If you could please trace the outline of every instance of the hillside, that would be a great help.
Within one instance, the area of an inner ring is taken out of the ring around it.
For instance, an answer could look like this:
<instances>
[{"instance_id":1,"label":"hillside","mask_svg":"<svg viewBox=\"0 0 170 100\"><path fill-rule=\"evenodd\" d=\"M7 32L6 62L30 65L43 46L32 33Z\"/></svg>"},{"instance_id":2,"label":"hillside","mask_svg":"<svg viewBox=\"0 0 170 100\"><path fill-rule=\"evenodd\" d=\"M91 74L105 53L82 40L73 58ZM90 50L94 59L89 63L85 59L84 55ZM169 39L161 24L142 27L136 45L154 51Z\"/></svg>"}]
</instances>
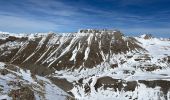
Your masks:
<instances>
[{"instance_id":1,"label":"hillside","mask_svg":"<svg viewBox=\"0 0 170 100\"><path fill-rule=\"evenodd\" d=\"M21 34L19 35L7 33L0 33L0 60L1 64L0 71L0 94L3 94L4 98L12 98L10 94L14 90L8 84L9 80L14 81L12 77L19 77L18 80L24 82L17 89L27 88L32 94L33 100L41 99L37 97L38 94L42 99L52 100L52 97L56 94L60 94L61 99L94 99L99 100L108 99L139 100L146 99L144 100L155 99L170 99L170 94L169 90L170 84L169 77L170 65L170 40L163 38L155 38L149 34L148 36L147 34L137 37L128 37L119 31L113 30L100 30L88 29L86 30L80 30L75 33L64 34L62 35L53 33L41 34ZM35 88L36 87L41 87L45 92L39 94ZM41 81L46 85L45 86L41 83L38 82ZM54 86L56 90L50 88ZM24 81L29 82L28 85ZM1 95L0 98L3 98ZM63 91L59 92L56 91Z\"/></svg>"}]
</instances>

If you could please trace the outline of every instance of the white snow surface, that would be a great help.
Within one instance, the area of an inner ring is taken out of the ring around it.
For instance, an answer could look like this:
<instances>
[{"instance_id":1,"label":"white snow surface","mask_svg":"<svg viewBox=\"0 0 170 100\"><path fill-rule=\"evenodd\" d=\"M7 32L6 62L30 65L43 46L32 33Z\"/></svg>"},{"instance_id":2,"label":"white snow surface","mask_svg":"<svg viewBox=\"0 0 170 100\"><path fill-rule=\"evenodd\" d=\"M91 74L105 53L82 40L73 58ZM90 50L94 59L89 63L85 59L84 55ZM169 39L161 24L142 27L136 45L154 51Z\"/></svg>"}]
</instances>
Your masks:
<instances>
[{"instance_id":1,"label":"white snow surface","mask_svg":"<svg viewBox=\"0 0 170 100\"><path fill-rule=\"evenodd\" d=\"M5 69L9 71L11 73L4 75L0 75L0 89L2 89L2 91L0 91L0 99L3 99L12 100L12 98L8 96L8 93L13 89L19 89L19 87L14 85L8 85L9 83L14 82L18 82L18 81L22 82L22 86L30 86L32 89L35 95L36 100L54 100L54 98L57 99L62 100L66 100L67 96L69 96L68 94L58 87L52 83L51 83L49 79L37 75L33 78L32 76L31 78L31 74L29 70L24 70L16 66L15 66L18 71L17 72L6 68L4 67L5 63L0 62L0 70L3 69ZM39 82L43 82L43 85L39 83ZM22 78L19 78L20 77ZM4 87L1 87L2 86Z\"/></svg>"}]
</instances>

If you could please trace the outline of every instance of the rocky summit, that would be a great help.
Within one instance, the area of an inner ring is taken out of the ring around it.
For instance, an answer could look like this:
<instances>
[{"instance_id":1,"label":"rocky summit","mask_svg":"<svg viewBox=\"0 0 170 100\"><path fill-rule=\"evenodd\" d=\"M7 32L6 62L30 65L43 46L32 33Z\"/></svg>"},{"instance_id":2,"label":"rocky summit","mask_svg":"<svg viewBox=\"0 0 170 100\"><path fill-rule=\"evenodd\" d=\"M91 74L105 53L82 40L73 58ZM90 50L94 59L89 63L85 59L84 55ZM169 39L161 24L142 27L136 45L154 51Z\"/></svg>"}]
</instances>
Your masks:
<instances>
[{"instance_id":1,"label":"rocky summit","mask_svg":"<svg viewBox=\"0 0 170 100\"><path fill-rule=\"evenodd\" d=\"M0 35L0 99L12 99L16 100L20 99L27 100L51 100L55 97L61 100L72 100L76 99L81 100L101 100L105 99L126 100L140 100L148 99L160 100L161 99L170 100L170 73L169 75L170 67L170 40L165 38L156 38L150 34L145 34L138 37L129 37L117 30L110 30L104 29L100 30L96 29L82 29L75 33L68 33L64 34L50 33L20 34L14 34L1 32Z\"/></svg>"}]
</instances>

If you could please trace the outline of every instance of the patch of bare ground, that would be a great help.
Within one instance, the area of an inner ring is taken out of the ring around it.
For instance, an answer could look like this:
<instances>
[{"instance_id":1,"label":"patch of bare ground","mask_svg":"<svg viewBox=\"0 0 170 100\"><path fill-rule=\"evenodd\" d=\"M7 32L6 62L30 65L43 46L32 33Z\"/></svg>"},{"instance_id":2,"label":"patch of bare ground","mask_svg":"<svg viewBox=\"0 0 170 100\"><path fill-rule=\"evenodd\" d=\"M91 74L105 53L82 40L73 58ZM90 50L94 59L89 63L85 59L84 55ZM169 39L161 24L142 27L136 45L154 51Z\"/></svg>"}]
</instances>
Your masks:
<instances>
[{"instance_id":1,"label":"patch of bare ground","mask_svg":"<svg viewBox=\"0 0 170 100\"><path fill-rule=\"evenodd\" d=\"M43 65L34 64L30 63L23 65L20 66L24 69L26 69L30 70L33 75L36 75L45 76L55 72L56 71L52 68L49 68Z\"/></svg>"},{"instance_id":2,"label":"patch of bare ground","mask_svg":"<svg viewBox=\"0 0 170 100\"><path fill-rule=\"evenodd\" d=\"M34 92L28 87L21 87L20 89L12 90L10 91L9 96L12 97L13 100L35 100Z\"/></svg>"},{"instance_id":3,"label":"patch of bare ground","mask_svg":"<svg viewBox=\"0 0 170 100\"><path fill-rule=\"evenodd\" d=\"M49 77L50 80L59 87L65 91L69 93L70 93L69 91L73 88L73 84L69 82L65 79L58 78L54 77ZM71 95L73 94L69 94Z\"/></svg>"}]
</instances>

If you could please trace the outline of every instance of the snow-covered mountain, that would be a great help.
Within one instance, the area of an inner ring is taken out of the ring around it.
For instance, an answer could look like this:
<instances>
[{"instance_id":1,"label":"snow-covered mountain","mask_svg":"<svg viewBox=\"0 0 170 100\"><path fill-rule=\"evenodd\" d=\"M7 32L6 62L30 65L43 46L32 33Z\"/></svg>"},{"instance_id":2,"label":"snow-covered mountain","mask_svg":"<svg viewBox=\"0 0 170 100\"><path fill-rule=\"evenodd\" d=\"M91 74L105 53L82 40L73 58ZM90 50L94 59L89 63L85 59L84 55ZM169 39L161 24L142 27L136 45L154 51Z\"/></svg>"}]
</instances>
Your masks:
<instances>
[{"instance_id":1,"label":"snow-covered mountain","mask_svg":"<svg viewBox=\"0 0 170 100\"><path fill-rule=\"evenodd\" d=\"M169 90L170 86L170 73L169 75L170 67L170 39L163 39L155 38L151 35L146 34L139 37L132 37L124 36L120 31L112 30L99 30L89 29L87 30L81 30L76 33L63 34L63 35L51 33L43 34L21 34L17 35L8 33L0 33L0 59L1 63L0 72L1 73L0 78L0 94L2 94L9 98L15 97L10 95L14 89L8 83L8 79L13 82L12 77L21 76L18 80L23 82L23 84L15 90L22 90L23 87L27 87L29 91L32 91L33 99L42 99L53 100L54 95L59 93L62 95L56 97L63 99L93 99L100 100L107 99L111 100L115 99L120 100L144 100L148 100L152 99L157 100L164 100L170 99L170 94ZM40 86L44 93L38 93L34 86L36 87ZM27 80L29 86L24 85ZM37 80L41 80L43 83L38 83ZM56 86L56 90L51 88Z\"/></svg>"}]
</instances>

